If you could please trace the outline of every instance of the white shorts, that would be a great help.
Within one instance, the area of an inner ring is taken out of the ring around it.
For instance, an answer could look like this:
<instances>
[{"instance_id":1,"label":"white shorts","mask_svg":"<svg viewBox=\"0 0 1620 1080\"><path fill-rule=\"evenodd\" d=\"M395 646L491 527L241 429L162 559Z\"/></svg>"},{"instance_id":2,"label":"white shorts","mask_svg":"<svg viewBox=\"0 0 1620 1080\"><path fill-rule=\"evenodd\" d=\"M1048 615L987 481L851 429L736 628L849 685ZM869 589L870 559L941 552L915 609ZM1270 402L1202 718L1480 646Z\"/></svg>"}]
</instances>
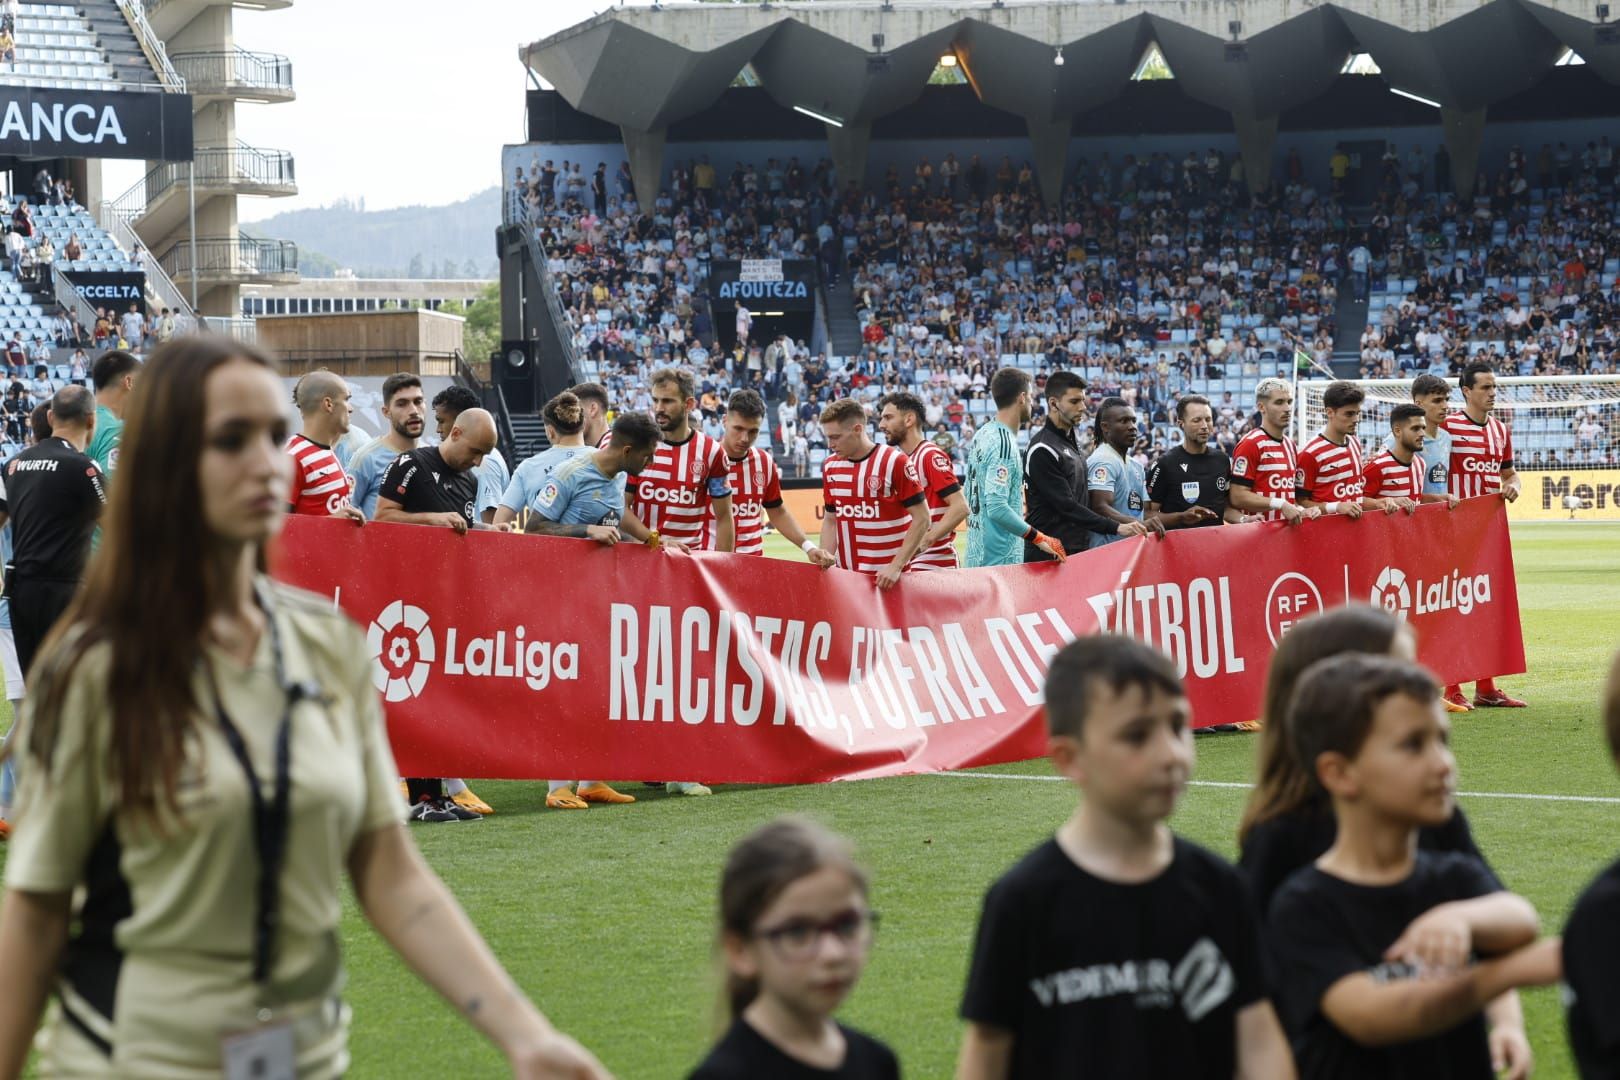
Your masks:
<instances>
[{"instance_id":1,"label":"white shorts","mask_svg":"<svg viewBox=\"0 0 1620 1080\"><path fill-rule=\"evenodd\" d=\"M24 697L24 683L14 639L14 633L8 624L0 628L0 663L4 664L5 674L6 700L17 701Z\"/></svg>"}]
</instances>

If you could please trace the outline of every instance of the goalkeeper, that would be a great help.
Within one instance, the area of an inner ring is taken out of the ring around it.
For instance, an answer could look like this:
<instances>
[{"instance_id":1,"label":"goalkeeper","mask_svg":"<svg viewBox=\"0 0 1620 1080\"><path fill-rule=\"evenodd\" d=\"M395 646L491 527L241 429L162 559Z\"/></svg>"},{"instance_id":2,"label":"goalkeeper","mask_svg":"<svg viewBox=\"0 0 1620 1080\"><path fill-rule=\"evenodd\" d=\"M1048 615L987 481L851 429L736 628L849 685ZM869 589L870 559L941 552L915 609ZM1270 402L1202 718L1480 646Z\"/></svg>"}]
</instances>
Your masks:
<instances>
[{"instance_id":1,"label":"goalkeeper","mask_svg":"<svg viewBox=\"0 0 1620 1080\"><path fill-rule=\"evenodd\" d=\"M965 566L970 568L1023 563L1025 541L1063 562L1067 554L1061 542L1032 528L1022 517L1023 474L1016 434L1031 418L1030 376L1017 368L1001 368L994 373L988 387L997 409L996 418L979 429L969 444L964 488L969 510Z\"/></svg>"}]
</instances>

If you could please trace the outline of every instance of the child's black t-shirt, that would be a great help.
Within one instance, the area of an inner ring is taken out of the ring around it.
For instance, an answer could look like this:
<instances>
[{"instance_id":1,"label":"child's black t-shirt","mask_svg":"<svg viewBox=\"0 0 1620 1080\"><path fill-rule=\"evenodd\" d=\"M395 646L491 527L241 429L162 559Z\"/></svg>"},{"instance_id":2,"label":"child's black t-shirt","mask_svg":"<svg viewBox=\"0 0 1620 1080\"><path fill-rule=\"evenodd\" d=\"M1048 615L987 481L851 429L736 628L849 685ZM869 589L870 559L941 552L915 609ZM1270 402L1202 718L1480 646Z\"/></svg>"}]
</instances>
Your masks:
<instances>
[{"instance_id":1,"label":"child's black t-shirt","mask_svg":"<svg viewBox=\"0 0 1620 1080\"><path fill-rule=\"evenodd\" d=\"M1012 1078L1169 1076L1229 1080L1236 1068L1235 1014L1266 996L1262 977L1258 919L1246 886L1232 866L1196 845L1176 837L1171 862L1157 878L1141 884L1120 884L1100 879L1078 866L1053 839L1034 850L991 887L985 898L961 1014L965 1019L1013 1032Z\"/></svg>"},{"instance_id":2,"label":"child's black t-shirt","mask_svg":"<svg viewBox=\"0 0 1620 1080\"><path fill-rule=\"evenodd\" d=\"M1312 863L1330 849L1336 837L1337 827L1331 806L1316 802L1292 813L1279 816L1254 825L1242 841L1238 866L1245 875L1263 918L1279 888L1295 871ZM1465 814L1459 806L1445 825L1419 830L1419 848L1439 852L1458 852L1479 858L1489 873L1490 867L1476 846Z\"/></svg>"},{"instance_id":3,"label":"child's black t-shirt","mask_svg":"<svg viewBox=\"0 0 1620 1080\"><path fill-rule=\"evenodd\" d=\"M1382 983L1415 975L1410 965L1383 962L1383 954L1416 918L1438 905L1502 891L1500 886L1478 858L1458 853L1440 853L1418 850L1412 873L1404 881L1388 886L1364 886L1345 881L1310 865L1294 873L1277 893L1268 916L1267 939L1279 980L1273 997L1293 1047L1301 1080L1454 1080L1493 1080L1483 1011L1444 1033L1396 1046L1364 1048L1331 1024L1319 1007L1325 994L1340 979L1363 971Z\"/></svg>"},{"instance_id":4,"label":"child's black t-shirt","mask_svg":"<svg viewBox=\"0 0 1620 1080\"><path fill-rule=\"evenodd\" d=\"M1567 987L1567 1019L1570 1043L1583 1080L1620 1080L1620 986L1615 959L1620 956L1620 862L1607 868L1580 896L1566 924L1563 939L1564 982Z\"/></svg>"},{"instance_id":5,"label":"child's black t-shirt","mask_svg":"<svg viewBox=\"0 0 1620 1080\"><path fill-rule=\"evenodd\" d=\"M881 1080L899 1080L901 1074L896 1056L886 1045L858 1031L839 1025L846 1042L845 1060L837 1069L827 1070L814 1067L789 1056L763 1036L739 1016L700 1065L689 1074L688 1080Z\"/></svg>"}]
</instances>

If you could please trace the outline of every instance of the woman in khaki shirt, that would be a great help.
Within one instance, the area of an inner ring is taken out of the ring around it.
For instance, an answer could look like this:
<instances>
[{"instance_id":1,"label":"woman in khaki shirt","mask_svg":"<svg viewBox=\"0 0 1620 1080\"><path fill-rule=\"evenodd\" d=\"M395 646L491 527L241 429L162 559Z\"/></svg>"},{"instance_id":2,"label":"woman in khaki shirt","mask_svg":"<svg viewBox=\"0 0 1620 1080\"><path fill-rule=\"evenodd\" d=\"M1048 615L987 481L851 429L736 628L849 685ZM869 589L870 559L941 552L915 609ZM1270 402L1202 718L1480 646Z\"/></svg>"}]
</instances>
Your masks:
<instances>
[{"instance_id":1,"label":"woman in khaki shirt","mask_svg":"<svg viewBox=\"0 0 1620 1080\"><path fill-rule=\"evenodd\" d=\"M362 636L327 601L271 582L263 573L266 543L279 531L290 479L284 393L271 361L253 348L219 337L190 337L154 352L132 397L102 543L85 587L41 651L19 737L22 779L0 919L0 969L8 973L8 993L0 996L0 1077L19 1074L48 994L56 995L39 1041L44 1075L138 1078L332 1077L349 1066L338 940L341 876L347 872L366 917L411 966L506 1054L516 1077L589 1079L607 1075L591 1055L552 1027L511 980L406 835L394 766Z\"/></svg>"}]
</instances>

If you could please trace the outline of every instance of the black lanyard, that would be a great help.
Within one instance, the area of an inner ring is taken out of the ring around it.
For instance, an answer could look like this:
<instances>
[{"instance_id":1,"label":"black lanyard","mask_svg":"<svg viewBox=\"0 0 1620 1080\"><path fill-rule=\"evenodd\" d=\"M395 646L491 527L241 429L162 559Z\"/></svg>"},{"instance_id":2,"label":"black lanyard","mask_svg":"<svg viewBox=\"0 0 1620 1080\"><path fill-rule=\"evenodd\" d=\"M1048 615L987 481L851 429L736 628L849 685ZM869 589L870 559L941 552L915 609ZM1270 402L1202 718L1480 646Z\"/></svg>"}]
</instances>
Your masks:
<instances>
[{"instance_id":1,"label":"black lanyard","mask_svg":"<svg viewBox=\"0 0 1620 1080\"><path fill-rule=\"evenodd\" d=\"M276 679L285 698L274 745L275 769L272 800L267 801L241 732L228 714L210 667L209 672L217 719L224 737L245 776L252 804L254 835L259 862L254 940L253 978L260 986L268 982L279 915L279 883L290 827L290 742L292 713L299 700L318 698L319 690L306 683L288 679L280 634L273 609L261 587L255 594L266 619Z\"/></svg>"}]
</instances>

